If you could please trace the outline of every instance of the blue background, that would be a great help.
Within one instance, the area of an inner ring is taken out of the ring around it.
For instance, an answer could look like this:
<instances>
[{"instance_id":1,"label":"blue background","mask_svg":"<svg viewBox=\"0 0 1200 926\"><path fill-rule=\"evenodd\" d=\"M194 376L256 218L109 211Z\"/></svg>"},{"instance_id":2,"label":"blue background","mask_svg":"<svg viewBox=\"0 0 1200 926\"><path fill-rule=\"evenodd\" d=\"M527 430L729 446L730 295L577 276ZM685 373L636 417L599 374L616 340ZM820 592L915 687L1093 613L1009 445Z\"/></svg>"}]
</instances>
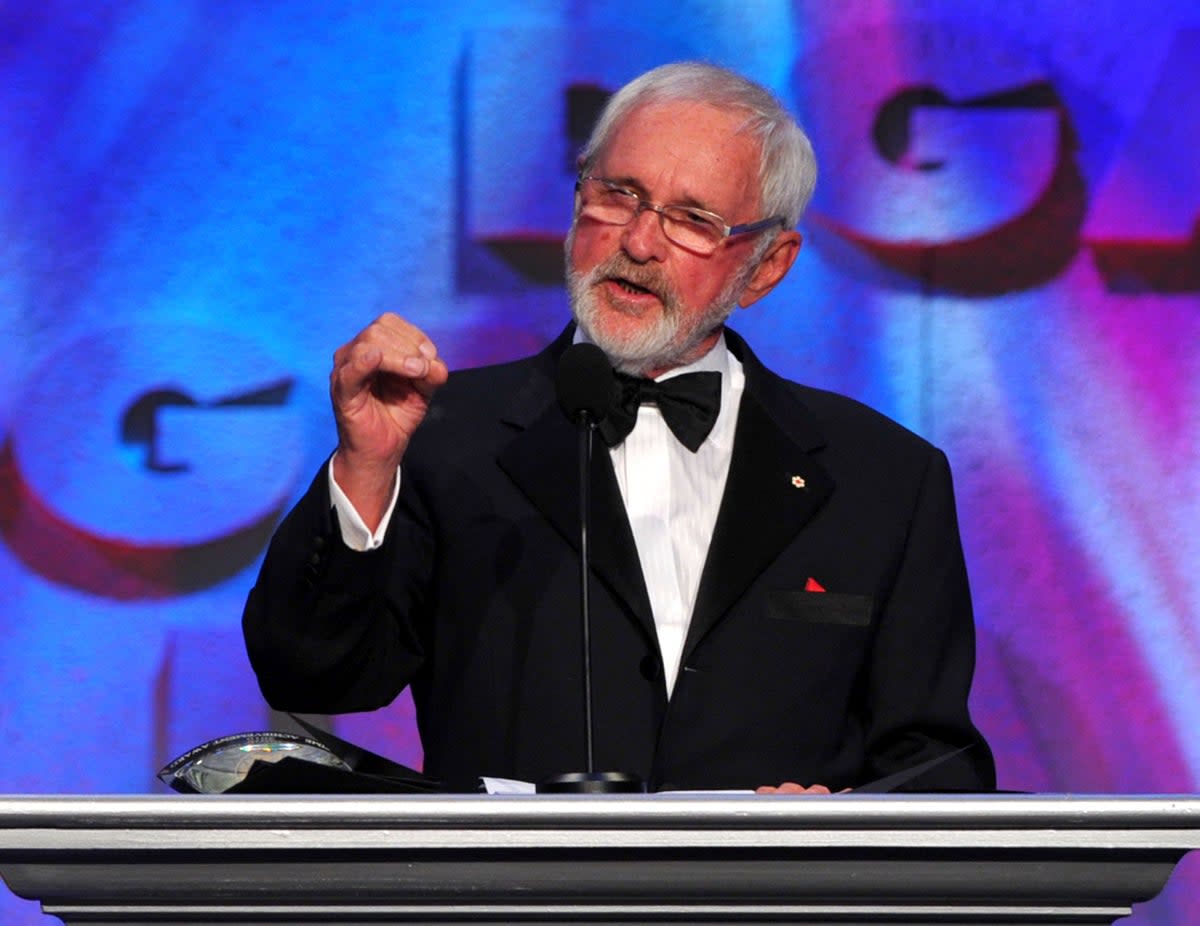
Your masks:
<instances>
[{"instance_id":1,"label":"blue background","mask_svg":"<svg viewBox=\"0 0 1200 926\"><path fill-rule=\"evenodd\" d=\"M810 129L823 169L796 268L775 294L732 320L768 364L792 378L859 397L944 447L953 465L981 638L973 710L997 752L1002 788L1056 792L1196 792L1200 764L1200 157L1200 12L1185 0L1078 4L925 2L459 2L5 2L0 7L0 774L0 792L151 792L161 763L207 737L273 725L244 659L237 622L267 536L333 446L326 382L332 351L385 309L403 313L429 332L454 368L520 356L543 345L567 319L559 248L571 205L572 162L595 97L656 63L697 56L737 68L772 87ZM338 718L337 731L406 762L421 762L406 699L374 715ZM1200 866L1188 861L1139 922L1195 922ZM41 923L35 905L3 896L3 923Z\"/></svg>"}]
</instances>

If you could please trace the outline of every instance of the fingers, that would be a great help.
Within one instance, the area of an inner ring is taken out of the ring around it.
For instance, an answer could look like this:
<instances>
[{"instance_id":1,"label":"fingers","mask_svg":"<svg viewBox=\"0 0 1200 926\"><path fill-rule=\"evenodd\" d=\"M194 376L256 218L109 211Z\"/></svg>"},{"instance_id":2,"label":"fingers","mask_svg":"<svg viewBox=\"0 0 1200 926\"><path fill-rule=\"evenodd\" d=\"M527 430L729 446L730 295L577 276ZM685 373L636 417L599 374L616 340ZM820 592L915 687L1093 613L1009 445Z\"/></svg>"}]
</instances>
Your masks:
<instances>
[{"instance_id":1,"label":"fingers","mask_svg":"<svg viewBox=\"0 0 1200 926\"><path fill-rule=\"evenodd\" d=\"M385 316L380 320L388 322L394 319L400 322L410 330L411 335L416 338L415 351L395 358L385 355L383 360L386 364L395 359L400 359L400 373L418 381L428 381L435 387L443 382L448 372L444 363L438 356L436 346L419 330L394 316Z\"/></svg>"},{"instance_id":2,"label":"fingers","mask_svg":"<svg viewBox=\"0 0 1200 926\"><path fill-rule=\"evenodd\" d=\"M806 787L794 782L784 782L777 786L761 786L756 789L757 794L792 794L825 795L831 794L830 788L819 784Z\"/></svg>"},{"instance_id":3,"label":"fingers","mask_svg":"<svg viewBox=\"0 0 1200 926\"><path fill-rule=\"evenodd\" d=\"M343 408L366 400L366 396L381 377L388 376L406 381L427 399L437 387L445 383L448 377L448 368L438 356L436 346L420 329L395 314L388 313L377 319L348 343L335 351L331 383L331 394L336 407Z\"/></svg>"},{"instance_id":4,"label":"fingers","mask_svg":"<svg viewBox=\"0 0 1200 926\"><path fill-rule=\"evenodd\" d=\"M376 488L392 478L414 432L424 419L432 393L449 378L445 363L438 357L435 345L420 329L394 314L384 314L334 353L333 369L330 374L330 392L339 441L338 446L342 477L349 483Z\"/></svg>"}]
</instances>

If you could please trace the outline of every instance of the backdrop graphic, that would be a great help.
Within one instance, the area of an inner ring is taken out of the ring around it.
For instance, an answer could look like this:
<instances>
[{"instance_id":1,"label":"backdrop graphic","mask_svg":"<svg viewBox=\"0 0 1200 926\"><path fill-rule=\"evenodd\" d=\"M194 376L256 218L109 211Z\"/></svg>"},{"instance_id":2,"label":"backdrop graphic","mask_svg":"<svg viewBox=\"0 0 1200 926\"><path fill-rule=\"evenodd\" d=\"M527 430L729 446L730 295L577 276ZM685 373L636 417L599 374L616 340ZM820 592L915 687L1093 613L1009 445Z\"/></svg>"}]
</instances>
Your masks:
<instances>
[{"instance_id":1,"label":"backdrop graphic","mask_svg":"<svg viewBox=\"0 0 1200 926\"><path fill-rule=\"evenodd\" d=\"M244 658L237 620L267 537L333 446L325 383L332 351L383 310L401 311L427 330L454 367L512 358L541 347L566 321L560 245L570 211L574 156L605 93L652 64L696 56L732 66L770 85L809 128L823 168L796 268L775 295L732 320L767 363L790 377L863 399L942 446L952 461L979 628L979 667L972 705L997 754L1002 788L1056 792L1196 792L1200 771L1200 247L1200 10L1187 1L983 4L937 0L588 2L297 2L0 0L0 773L1 792L149 792L160 763L205 738L272 724ZM337 718L338 732L406 762L421 761L406 700L380 713ZM1138 922L1183 925L1200 919L1200 862L1188 862ZM0 922L43 923L34 905L4 895Z\"/></svg>"}]
</instances>

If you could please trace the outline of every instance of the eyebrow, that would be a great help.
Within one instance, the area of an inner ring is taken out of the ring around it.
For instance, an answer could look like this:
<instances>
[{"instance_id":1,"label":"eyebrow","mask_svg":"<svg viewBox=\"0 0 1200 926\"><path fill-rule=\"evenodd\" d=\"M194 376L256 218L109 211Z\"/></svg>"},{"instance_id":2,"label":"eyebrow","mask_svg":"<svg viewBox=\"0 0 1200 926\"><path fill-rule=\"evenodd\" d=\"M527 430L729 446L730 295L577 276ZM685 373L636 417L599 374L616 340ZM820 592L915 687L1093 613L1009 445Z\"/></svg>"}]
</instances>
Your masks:
<instances>
[{"instance_id":1,"label":"eyebrow","mask_svg":"<svg viewBox=\"0 0 1200 926\"><path fill-rule=\"evenodd\" d=\"M643 198L649 198L647 189L641 182L632 176L610 175L603 175L605 179L634 190ZM679 206L698 209L716 215L720 214L709 205L693 196L688 195L682 198L670 200L662 205Z\"/></svg>"}]
</instances>

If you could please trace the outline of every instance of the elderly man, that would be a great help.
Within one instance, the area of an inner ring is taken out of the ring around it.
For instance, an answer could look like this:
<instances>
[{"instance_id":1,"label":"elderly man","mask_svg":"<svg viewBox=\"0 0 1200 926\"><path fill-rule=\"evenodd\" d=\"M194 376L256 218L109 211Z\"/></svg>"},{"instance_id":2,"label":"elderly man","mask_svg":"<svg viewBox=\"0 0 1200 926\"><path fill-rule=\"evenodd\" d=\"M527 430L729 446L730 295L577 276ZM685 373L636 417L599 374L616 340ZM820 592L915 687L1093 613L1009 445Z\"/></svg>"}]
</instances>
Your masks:
<instances>
[{"instance_id":1,"label":"elderly man","mask_svg":"<svg viewBox=\"0 0 1200 926\"><path fill-rule=\"evenodd\" d=\"M805 135L769 91L737 75L708 65L687 63L655 68L612 97L582 155L566 258L574 324L541 354L518 362L449 374L433 343L411 322L386 314L336 352L330 387L340 442L330 463L276 533L243 618L248 650L266 699L277 708L330 713L378 708L411 684L429 774L453 783L487 775L533 780L583 767L585 726L580 671L576 433L555 402L556 361L573 340L596 343L623 375L665 383L689 373L714 400L707 434L687 435L666 414L669 398L652 396L639 406L639 383L624 380L632 430L607 430L594 464L591 616L596 766L640 774L651 789L730 788L837 791L961 750L911 784L932 791L994 788L993 760L966 709L974 661L973 623L947 462L939 450L857 402L783 380L764 368L724 320L768 294L790 270L802 243L795 227L815 182L815 160Z\"/></svg>"}]
</instances>

